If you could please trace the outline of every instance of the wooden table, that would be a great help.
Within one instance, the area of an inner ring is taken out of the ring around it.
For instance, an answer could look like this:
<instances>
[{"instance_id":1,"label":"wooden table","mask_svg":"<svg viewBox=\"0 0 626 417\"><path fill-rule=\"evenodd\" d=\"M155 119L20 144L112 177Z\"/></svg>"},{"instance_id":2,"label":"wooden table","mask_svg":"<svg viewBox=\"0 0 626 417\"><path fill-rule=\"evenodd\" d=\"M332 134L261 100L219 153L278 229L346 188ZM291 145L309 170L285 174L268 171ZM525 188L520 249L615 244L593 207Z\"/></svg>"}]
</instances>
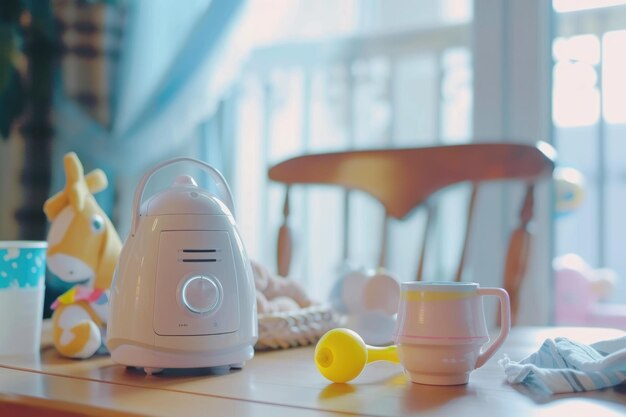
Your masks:
<instances>
[{"instance_id":1,"label":"wooden table","mask_svg":"<svg viewBox=\"0 0 626 417\"><path fill-rule=\"evenodd\" d=\"M37 357L0 357L0 416L112 416L125 415L184 416L306 416L354 414L376 416L554 416L580 415L609 417L626 415L626 386L574 395L541 396L521 386L509 386L496 359L506 352L515 361L536 350L545 338L563 335L588 343L602 339L623 336L624 332L618 330L562 328L515 328L501 350L482 368L472 373L469 384L463 386L441 387L419 385L408 382L399 365L381 362L372 364L351 384L331 384L318 373L312 360L313 347L258 353L241 371L212 370L174 371L152 376L114 364L109 357L99 357L86 360L68 360L59 357L51 347L45 347Z\"/></svg>"}]
</instances>

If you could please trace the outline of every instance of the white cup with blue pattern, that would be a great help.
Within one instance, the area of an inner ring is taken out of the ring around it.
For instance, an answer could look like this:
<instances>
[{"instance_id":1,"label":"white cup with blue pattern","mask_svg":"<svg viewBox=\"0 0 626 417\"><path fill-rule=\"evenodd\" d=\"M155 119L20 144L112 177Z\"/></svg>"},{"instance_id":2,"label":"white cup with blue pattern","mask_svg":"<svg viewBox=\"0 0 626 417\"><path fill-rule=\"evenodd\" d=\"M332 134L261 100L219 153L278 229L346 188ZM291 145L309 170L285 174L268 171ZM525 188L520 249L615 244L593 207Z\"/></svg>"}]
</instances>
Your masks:
<instances>
[{"instance_id":1,"label":"white cup with blue pattern","mask_svg":"<svg viewBox=\"0 0 626 417\"><path fill-rule=\"evenodd\" d=\"M29 354L39 352L40 343L45 285L46 256L47 242L43 241L0 241L0 354L6 355Z\"/></svg>"}]
</instances>

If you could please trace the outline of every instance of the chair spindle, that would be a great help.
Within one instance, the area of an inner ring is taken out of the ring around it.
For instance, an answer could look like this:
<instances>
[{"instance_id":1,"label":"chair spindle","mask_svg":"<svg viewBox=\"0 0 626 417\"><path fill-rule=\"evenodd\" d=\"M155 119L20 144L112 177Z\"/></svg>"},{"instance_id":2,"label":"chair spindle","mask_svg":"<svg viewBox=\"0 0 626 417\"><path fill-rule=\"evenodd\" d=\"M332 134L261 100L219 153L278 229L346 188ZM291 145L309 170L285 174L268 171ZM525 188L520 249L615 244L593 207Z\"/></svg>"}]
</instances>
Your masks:
<instances>
[{"instance_id":1,"label":"chair spindle","mask_svg":"<svg viewBox=\"0 0 626 417\"><path fill-rule=\"evenodd\" d=\"M420 250L419 262L418 266L417 275L417 281L422 281L425 261L427 251L428 237L436 216L436 210L434 205L430 201L426 201L426 222L422 238L422 244Z\"/></svg>"},{"instance_id":2,"label":"chair spindle","mask_svg":"<svg viewBox=\"0 0 626 417\"><path fill-rule=\"evenodd\" d=\"M389 236L388 237L389 231L389 224L390 218L386 213L382 225L381 238L380 253L379 257L378 268L379 270L384 269L387 261L387 255Z\"/></svg>"},{"instance_id":3,"label":"chair spindle","mask_svg":"<svg viewBox=\"0 0 626 417\"><path fill-rule=\"evenodd\" d=\"M513 232L510 239L506 259L504 277L504 288L508 291L510 299L512 324L516 324L519 308L519 294L523 278L525 277L528 262L531 239L531 235L528 229L528 225L532 219L533 215L534 195L534 184L530 183L527 186L523 204L520 214L520 224Z\"/></svg>"},{"instance_id":4,"label":"chair spindle","mask_svg":"<svg viewBox=\"0 0 626 417\"><path fill-rule=\"evenodd\" d=\"M479 184L475 182L472 186L472 190L470 198L467 218L465 234L460 258L455 278L456 283L461 281L468 250L470 237L471 235L473 214L475 209L475 205L478 189Z\"/></svg>"},{"instance_id":5,"label":"chair spindle","mask_svg":"<svg viewBox=\"0 0 626 417\"><path fill-rule=\"evenodd\" d=\"M290 212L290 205L289 201L290 187L287 186L285 194L285 198L283 208L283 222L279 230L277 248L277 268L279 276L287 277L289 273L292 256L293 243L291 231L288 224Z\"/></svg>"}]
</instances>

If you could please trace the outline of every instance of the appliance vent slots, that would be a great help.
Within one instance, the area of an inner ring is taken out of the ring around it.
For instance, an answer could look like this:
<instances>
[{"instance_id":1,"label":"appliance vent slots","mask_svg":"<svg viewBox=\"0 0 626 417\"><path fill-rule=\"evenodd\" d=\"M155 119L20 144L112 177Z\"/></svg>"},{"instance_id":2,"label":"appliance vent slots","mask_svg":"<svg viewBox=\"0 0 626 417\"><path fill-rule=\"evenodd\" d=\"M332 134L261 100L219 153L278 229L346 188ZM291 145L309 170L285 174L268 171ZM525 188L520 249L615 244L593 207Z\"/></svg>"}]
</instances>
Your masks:
<instances>
[{"instance_id":1,"label":"appliance vent slots","mask_svg":"<svg viewBox=\"0 0 626 417\"><path fill-rule=\"evenodd\" d=\"M207 249L189 248L184 248L179 251L185 254L199 254L197 255L206 254L217 254L221 250L215 249L211 249L205 248ZM183 258L178 261L186 262L197 263L218 262L220 260L216 258Z\"/></svg>"},{"instance_id":2,"label":"appliance vent slots","mask_svg":"<svg viewBox=\"0 0 626 417\"><path fill-rule=\"evenodd\" d=\"M217 259L213 258L211 259L182 259L182 262L217 262Z\"/></svg>"}]
</instances>

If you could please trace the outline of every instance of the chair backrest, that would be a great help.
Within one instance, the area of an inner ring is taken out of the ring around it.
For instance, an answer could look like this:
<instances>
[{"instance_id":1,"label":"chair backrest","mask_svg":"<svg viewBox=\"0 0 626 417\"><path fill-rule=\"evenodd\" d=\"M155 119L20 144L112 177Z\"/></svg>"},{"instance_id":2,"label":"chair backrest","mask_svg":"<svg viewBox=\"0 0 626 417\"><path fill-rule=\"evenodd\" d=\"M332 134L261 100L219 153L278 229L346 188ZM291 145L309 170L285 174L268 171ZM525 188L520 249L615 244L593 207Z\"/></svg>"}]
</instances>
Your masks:
<instances>
[{"instance_id":1,"label":"chair backrest","mask_svg":"<svg viewBox=\"0 0 626 417\"><path fill-rule=\"evenodd\" d=\"M465 237L455 279L461 281L466 256L477 192L480 182L499 180L519 180L525 182L525 194L519 214L519 224L511 236L506 257L503 284L510 296L513 322L517 319L519 292L527 267L530 241L530 233L527 227L533 216L534 186L540 178L550 176L554 167L554 148L540 141L537 145L490 143L438 146L417 148L351 151L298 156L275 165L269 171L269 179L286 184L287 188L283 212L284 220L279 232L277 253L278 273L286 277L289 273L293 244L288 224L289 210L289 188L295 184L323 184L340 186L348 190L356 189L365 192L380 202L385 210L386 218L403 219L418 206L425 205L428 209L416 279L422 279L429 230L433 219L433 209L428 199L439 190L457 183L470 182L472 186ZM387 222L385 220L379 260L380 267L385 264L387 241Z\"/></svg>"}]
</instances>

